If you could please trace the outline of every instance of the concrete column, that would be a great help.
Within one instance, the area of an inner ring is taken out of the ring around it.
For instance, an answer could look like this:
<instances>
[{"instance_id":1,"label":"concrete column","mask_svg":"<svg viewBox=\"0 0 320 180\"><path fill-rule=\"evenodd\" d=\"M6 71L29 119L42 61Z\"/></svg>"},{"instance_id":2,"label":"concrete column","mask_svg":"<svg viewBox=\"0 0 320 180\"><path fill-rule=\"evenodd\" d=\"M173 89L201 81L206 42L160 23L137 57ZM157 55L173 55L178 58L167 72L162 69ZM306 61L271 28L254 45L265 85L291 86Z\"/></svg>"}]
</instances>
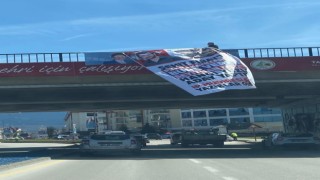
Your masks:
<instances>
[{"instance_id":1,"label":"concrete column","mask_svg":"<svg viewBox=\"0 0 320 180\"><path fill-rule=\"evenodd\" d=\"M249 114L250 123L253 123L254 121L254 119L253 108L248 108Z\"/></svg>"}]
</instances>

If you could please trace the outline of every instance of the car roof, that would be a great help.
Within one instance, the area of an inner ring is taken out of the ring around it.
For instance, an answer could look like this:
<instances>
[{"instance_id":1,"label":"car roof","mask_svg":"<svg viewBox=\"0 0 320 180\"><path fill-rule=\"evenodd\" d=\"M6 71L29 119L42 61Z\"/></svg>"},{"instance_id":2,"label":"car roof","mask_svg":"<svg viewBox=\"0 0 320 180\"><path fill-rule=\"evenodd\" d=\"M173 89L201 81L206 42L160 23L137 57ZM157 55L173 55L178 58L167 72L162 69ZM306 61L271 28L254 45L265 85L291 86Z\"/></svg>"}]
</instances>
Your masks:
<instances>
[{"instance_id":1,"label":"car roof","mask_svg":"<svg viewBox=\"0 0 320 180\"><path fill-rule=\"evenodd\" d=\"M105 132L105 134L113 134L122 135L127 134L123 131L107 131L109 132Z\"/></svg>"}]
</instances>

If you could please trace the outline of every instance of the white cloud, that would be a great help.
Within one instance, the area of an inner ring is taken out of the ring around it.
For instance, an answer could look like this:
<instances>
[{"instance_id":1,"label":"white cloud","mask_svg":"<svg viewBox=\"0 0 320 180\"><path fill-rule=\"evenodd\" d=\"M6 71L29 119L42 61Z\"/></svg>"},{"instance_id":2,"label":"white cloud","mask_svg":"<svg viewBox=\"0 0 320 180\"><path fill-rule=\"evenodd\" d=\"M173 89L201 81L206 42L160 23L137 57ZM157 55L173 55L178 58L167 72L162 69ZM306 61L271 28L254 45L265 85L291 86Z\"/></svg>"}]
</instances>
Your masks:
<instances>
[{"instance_id":1,"label":"white cloud","mask_svg":"<svg viewBox=\"0 0 320 180\"><path fill-rule=\"evenodd\" d=\"M65 38L60 41L69 41L75 39L82 38L83 37L87 37L92 35L94 34L78 34L80 35L76 35Z\"/></svg>"}]
</instances>

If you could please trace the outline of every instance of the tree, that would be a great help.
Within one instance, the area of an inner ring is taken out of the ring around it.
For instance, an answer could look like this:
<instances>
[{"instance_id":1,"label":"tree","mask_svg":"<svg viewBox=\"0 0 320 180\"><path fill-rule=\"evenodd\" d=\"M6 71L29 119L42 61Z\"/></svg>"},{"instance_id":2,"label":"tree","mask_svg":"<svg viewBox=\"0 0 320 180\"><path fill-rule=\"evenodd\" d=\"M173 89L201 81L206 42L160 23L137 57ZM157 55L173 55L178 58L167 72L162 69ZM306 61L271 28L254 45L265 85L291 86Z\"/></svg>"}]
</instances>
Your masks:
<instances>
[{"instance_id":1,"label":"tree","mask_svg":"<svg viewBox=\"0 0 320 180\"><path fill-rule=\"evenodd\" d=\"M150 125L148 124L150 123L146 123L142 128L141 132L142 134L149 133L155 133L156 131L155 127Z\"/></svg>"},{"instance_id":2,"label":"tree","mask_svg":"<svg viewBox=\"0 0 320 180\"><path fill-rule=\"evenodd\" d=\"M53 138L53 137L55 134L56 129L53 127L47 127L47 133L49 138Z\"/></svg>"}]
</instances>

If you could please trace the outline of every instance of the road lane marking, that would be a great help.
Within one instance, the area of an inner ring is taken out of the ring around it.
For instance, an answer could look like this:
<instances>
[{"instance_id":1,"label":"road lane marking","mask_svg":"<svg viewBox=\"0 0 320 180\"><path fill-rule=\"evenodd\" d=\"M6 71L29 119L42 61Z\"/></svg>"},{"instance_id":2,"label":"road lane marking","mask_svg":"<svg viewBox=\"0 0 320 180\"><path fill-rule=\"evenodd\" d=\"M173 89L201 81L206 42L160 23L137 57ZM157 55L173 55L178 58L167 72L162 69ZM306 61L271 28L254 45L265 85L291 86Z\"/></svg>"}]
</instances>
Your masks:
<instances>
[{"instance_id":1,"label":"road lane marking","mask_svg":"<svg viewBox=\"0 0 320 180\"><path fill-rule=\"evenodd\" d=\"M209 166L204 166L206 167L202 167L210 172L215 173L219 172L220 171Z\"/></svg>"},{"instance_id":2,"label":"road lane marking","mask_svg":"<svg viewBox=\"0 0 320 180\"><path fill-rule=\"evenodd\" d=\"M238 180L238 179L231 177L221 177L225 180Z\"/></svg>"},{"instance_id":3,"label":"road lane marking","mask_svg":"<svg viewBox=\"0 0 320 180\"><path fill-rule=\"evenodd\" d=\"M2 173L1 171L0 178L0 179L4 177L8 177L10 176L19 174L32 171L33 170L35 170L47 167L64 161L66 160L54 160L56 161L51 161L38 163L26 166L19 167L5 171Z\"/></svg>"},{"instance_id":4,"label":"road lane marking","mask_svg":"<svg viewBox=\"0 0 320 180\"><path fill-rule=\"evenodd\" d=\"M192 162L198 164L202 163L201 162L195 159L188 159Z\"/></svg>"}]
</instances>

